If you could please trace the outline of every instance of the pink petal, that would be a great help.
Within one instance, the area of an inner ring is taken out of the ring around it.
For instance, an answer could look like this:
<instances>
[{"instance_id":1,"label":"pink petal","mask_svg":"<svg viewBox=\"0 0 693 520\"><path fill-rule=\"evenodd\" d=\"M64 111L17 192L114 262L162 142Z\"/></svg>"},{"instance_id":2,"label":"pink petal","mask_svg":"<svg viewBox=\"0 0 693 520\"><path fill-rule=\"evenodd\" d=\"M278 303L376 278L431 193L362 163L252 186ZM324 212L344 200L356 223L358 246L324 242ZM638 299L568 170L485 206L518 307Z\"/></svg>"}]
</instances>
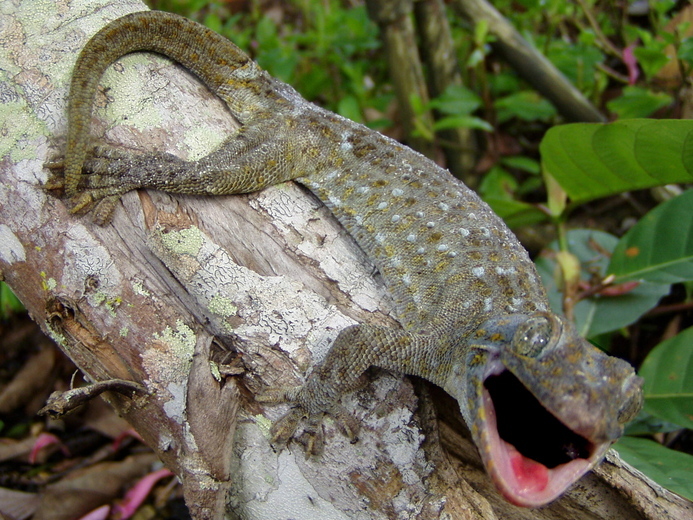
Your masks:
<instances>
[{"instance_id":1,"label":"pink petal","mask_svg":"<svg viewBox=\"0 0 693 520\"><path fill-rule=\"evenodd\" d=\"M36 464L39 452L45 447L53 445L58 445L65 456L69 456L70 455L69 451L55 435L47 433L42 433L37 437L29 456L29 464Z\"/></svg>"},{"instance_id":2,"label":"pink petal","mask_svg":"<svg viewBox=\"0 0 693 520\"><path fill-rule=\"evenodd\" d=\"M121 520L127 520L134 514L147 497L156 483L163 478L174 476L170 470L164 468L147 475L138 481L126 494L122 502L114 506L113 511L113 518Z\"/></svg>"},{"instance_id":3,"label":"pink petal","mask_svg":"<svg viewBox=\"0 0 693 520\"><path fill-rule=\"evenodd\" d=\"M104 505L90 512L84 516L78 520L105 520L108 518L110 511L110 505Z\"/></svg>"},{"instance_id":4,"label":"pink petal","mask_svg":"<svg viewBox=\"0 0 693 520\"><path fill-rule=\"evenodd\" d=\"M635 84L639 76L639 71L636 58L634 54L635 44L632 44L623 49L622 56L623 61L626 66L628 71L629 82L630 86Z\"/></svg>"}]
</instances>

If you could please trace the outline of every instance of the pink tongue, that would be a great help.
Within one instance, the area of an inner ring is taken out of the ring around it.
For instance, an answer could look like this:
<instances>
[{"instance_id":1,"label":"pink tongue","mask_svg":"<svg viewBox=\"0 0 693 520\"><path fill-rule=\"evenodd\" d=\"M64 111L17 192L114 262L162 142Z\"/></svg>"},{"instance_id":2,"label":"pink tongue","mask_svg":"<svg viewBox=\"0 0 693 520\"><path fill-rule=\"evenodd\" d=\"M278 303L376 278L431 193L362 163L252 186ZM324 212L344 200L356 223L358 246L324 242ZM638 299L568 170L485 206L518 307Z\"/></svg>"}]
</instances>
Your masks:
<instances>
[{"instance_id":1,"label":"pink tongue","mask_svg":"<svg viewBox=\"0 0 693 520\"><path fill-rule=\"evenodd\" d=\"M514 475L522 488L527 491L535 492L539 492L544 490L548 484L549 476L548 469L542 464L522 456L519 452L515 451L511 457L511 463Z\"/></svg>"}]
</instances>

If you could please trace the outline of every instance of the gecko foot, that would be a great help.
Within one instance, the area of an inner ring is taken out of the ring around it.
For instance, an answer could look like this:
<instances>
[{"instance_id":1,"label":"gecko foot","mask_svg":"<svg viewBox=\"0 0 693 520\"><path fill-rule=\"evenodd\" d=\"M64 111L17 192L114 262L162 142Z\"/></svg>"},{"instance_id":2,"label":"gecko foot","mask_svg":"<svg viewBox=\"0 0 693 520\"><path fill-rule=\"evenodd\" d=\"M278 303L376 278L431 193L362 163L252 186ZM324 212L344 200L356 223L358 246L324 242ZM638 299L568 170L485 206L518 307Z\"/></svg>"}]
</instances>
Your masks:
<instances>
[{"instance_id":1,"label":"gecko foot","mask_svg":"<svg viewBox=\"0 0 693 520\"><path fill-rule=\"evenodd\" d=\"M81 173L71 180L65 175L65 165L64 158L58 157L47 161L44 165L50 172L47 182L43 185L43 189L60 198L67 198L70 213L78 215L92 213L93 221L98 225L102 226L108 223L111 219L115 207L122 194L139 186L133 182L123 179L125 172L129 172L131 165L131 154L105 145L99 145L90 150L84 163Z\"/></svg>"},{"instance_id":2,"label":"gecko foot","mask_svg":"<svg viewBox=\"0 0 693 520\"><path fill-rule=\"evenodd\" d=\"M357 442L360 426L356 418L338 403L331 403L328 409L323 411L307 411L310 407L299 404L303 387L287 389L272 389L256 397L258 401L268 403L291 402L296 404L293 408L277 421L273 425L270 431L272 446L281 452L293 438L306 447L306 458L320 455L324 452L325 440L323 424L326 417L330 416L342 434L346 436L352 444ZM299 424L303 424L299 435L295 436L299 429Z\"/></svg>"}]
</instances>

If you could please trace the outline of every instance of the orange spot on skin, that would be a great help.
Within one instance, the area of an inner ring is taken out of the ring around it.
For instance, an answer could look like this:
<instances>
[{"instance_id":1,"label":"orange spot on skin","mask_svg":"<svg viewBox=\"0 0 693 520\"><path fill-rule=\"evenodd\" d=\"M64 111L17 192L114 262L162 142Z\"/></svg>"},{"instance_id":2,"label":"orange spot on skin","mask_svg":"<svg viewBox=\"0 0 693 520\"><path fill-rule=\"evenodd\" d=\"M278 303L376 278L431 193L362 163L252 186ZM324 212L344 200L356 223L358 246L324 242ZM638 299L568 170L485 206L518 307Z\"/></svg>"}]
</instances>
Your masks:
<instances>
[{"instance_id":1,"label":"orange spot on skin","mask_svg":"<svg viewBox=\"0 0 693 520\"><path fill-rule=\"evenodd\" d=\"M626 249L625 254L627 257L632 258L638 256L640 252L639 248L635 246L633 246Z\"/></svg>"}]
</instances>

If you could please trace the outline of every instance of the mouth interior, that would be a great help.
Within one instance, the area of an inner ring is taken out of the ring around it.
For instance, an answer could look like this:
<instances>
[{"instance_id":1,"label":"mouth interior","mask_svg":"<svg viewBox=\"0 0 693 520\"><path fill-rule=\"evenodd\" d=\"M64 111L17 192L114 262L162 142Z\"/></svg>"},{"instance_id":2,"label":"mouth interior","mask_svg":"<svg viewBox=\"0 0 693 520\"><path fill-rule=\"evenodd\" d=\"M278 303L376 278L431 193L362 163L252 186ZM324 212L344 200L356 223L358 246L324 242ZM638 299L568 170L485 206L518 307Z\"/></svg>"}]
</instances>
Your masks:
<instances>
[{"instance_id":1,"label":"mouth interior","mask_svg":"<svg viewBox=\"0 0 693 520\"><path fill-rule=\"evenodd\" d=\"M498 374L490 376L483 382L491 397L496 414L497 428L500 438L512 446L525 457L533 460L551 469L577 459L588 459L592 454L594 446L590 441L572 431L543 407L525 386L508 369Z\"/></svg>"}]
</instances>

